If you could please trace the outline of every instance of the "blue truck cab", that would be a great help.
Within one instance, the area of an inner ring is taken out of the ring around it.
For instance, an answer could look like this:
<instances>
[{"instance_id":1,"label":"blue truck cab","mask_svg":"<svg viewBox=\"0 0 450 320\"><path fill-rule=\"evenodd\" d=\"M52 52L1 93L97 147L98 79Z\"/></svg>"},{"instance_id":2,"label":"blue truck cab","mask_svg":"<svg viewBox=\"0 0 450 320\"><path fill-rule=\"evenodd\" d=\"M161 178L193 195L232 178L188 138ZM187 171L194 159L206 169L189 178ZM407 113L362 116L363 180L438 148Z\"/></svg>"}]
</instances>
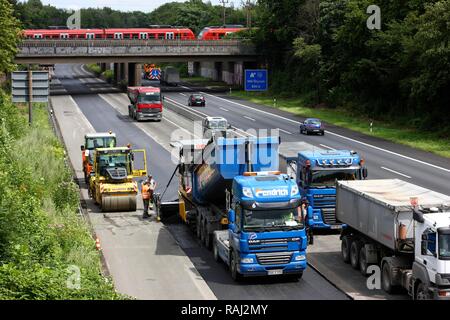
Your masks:
<instances>
[{"instance_id":1,"label":"blue truck cab","mask_svg":"<svg viewBox=\"0 0 450 320\"><path fill-rule=\"evenodd\" d=\"M222 260L229 266L233 280L237 280L241 277L252 276L291 275L297 278L301 277L306 267L306 255L307 239L304 221L306 217L306 210L301 211L301 196L296 182L287 175L279 172L247 172L242 175L233 178L231 194L227 194L228 223L228 229L214 231L213 247L214 257L217 261Z\"/></svg>"},{"instance_id":2,"label":"blue truck cab","mask_svg":"<svg viewBox=\"0 0 450 320\"><path fill-rule=\"evenodd\" d=\"M364 167L364 161L357 152L346 150L331 150L319 148L304 142L288 142L280 144L280 170L284 171L297 182L303 201L307 207L307 219L306 223L311 231L322 229L323 230L340 229L346 226L337 221L335 209L336 205L336 191L335 184L336 180L361 180L367 178L367 168Z\"/></svg>"}]
</instances>

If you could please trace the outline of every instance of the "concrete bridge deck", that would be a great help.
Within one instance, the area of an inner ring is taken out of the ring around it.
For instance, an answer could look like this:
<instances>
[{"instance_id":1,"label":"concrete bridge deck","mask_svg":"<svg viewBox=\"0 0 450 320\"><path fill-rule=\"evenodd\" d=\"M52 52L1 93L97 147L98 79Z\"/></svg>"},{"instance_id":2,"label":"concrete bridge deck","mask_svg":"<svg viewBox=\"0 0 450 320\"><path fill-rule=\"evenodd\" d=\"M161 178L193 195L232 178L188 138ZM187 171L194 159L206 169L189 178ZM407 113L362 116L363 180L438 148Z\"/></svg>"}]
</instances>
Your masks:
<instances>
[{"instance_id":1,"label":"concrete bridge deck","mask_svg":"<svg viewBox=\"0 0 450 320\"><path fill-rule=\"evenodd\" d=\"M26 39L19 46L19 50L14 62L23 64L32 63L50 64L59 63L70 63L127 62L142 63L150 59L155 62L214 61L255 61L258 57L255 47L250 43L239 40L221 40L217 41L191 40L187 41L181 40L139 40L135 39L125 40L111 40L107 39L91 40L41 39L43 40Z\"/></svg>"}]
</instances>

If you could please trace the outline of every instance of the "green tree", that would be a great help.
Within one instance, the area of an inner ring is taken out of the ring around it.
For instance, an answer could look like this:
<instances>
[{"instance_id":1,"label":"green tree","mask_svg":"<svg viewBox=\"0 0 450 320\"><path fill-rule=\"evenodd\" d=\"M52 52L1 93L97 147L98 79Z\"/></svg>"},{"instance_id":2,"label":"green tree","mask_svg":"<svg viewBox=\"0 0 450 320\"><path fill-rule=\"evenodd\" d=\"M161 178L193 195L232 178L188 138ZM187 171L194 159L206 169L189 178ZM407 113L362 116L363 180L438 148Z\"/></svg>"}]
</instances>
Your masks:
<instances>
[{"instance_id":1,"label":"green tree","mask_svg":"<svg viewBox=\"0 0 450 320\"><path fill-rule=\"evenodd\" d=\"M5 0L0 0L0 68L0 72L7 72L13 70L15 66L14 63L14 58L17 51L17 45L20 40L21 36L20 24L18 20L14 17L13 12L13 6L9 1Z\"/></svg>"}]
</instances>

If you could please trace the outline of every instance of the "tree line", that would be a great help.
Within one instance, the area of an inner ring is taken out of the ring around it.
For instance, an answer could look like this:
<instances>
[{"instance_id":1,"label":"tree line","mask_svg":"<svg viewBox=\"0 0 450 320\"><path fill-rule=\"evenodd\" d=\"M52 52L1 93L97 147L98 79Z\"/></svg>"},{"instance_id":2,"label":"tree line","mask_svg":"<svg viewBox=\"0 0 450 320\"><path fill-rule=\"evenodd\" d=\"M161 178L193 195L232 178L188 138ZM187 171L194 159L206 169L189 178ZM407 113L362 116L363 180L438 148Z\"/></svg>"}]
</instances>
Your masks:
<instances>
[{"instance_id":1,"label":"tree line","mask_svg":"<svg viewBox=\"0 0 450 320\"><path fill-rule=\"evenodd\" d=\"M81 9L81 28L143 28L152 25L168 25L189 27L197 34L204 26L219 25L223 24L223 7L199 0L191 0L183 3L177 2L169 2L148 13L140 11L122 12L107 7L101 8L87 8ZM50 5L43 5L40 0L29 0L24 2L16 0L8 0L13 5L15 16L22 21L23 28L27 29L38 28L46 28L49 26L65 26L67 19L73 11L54 7ZM226 24L245 24L247 20L247 14L245 9L228 6L226 9Z\"/></svg>"},{"instance_id":2,"label":"tree line","mask_svg":"<svg viewBox=\"0 0 450 320\"><path fill-rule=\"evenodd\" d=\"M258 26L254 39L258 49L267 57L272 75L272 91L290 94L309 94L311 102L332 107L343 106L353 111L365 114L369 117L390 121L394 120L424 130L439 131L445 138L450 136L450 0L416 0L402 1L376 0L380 10L381 30L368 28L367 20L372 16L366 12L374 0L259 0L257 8Z\"/></svg>"}]
</instances>

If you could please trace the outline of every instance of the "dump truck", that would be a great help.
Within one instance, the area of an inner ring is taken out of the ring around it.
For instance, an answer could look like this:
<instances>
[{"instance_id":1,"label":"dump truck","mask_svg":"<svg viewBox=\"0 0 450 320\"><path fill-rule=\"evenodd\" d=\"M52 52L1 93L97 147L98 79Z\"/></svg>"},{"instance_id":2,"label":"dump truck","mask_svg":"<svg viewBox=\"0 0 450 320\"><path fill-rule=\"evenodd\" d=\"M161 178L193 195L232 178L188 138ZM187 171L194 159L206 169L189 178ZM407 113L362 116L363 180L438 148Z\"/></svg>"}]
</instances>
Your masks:
<instances>
[{"instance_id":1,"label":"dump truck","mask_svg":"<svg viewBox=\"0 0 450 320\"><path fill-rule=\"evenodd\" d=\"M226 138L221 137L208 140L179 141L179 163L176 170L179 176L178 201L167 203L161 202L159 193L155 195L157 215L163 214L167 207L176 210L181 220L187 224L207 248L213 248L215 260L224 262L228 265L233 279L238 280L242 277L254 276L289 275L297 278L301 277L306 267L306 252L307 240L304 223L306 211L301 209L301 199L297 184L286 175L278 172L278 155L279 137L260 137Z\"/></svg>"},{"instance_id":2,"label":"dump truck","mask_svg":"<svg viewBox=\"0 0 450 320\"><path fill-rule=\"evenodd\" d=\"M179 71L175 67L169 66L164 68L161 74L161 84L167 85L170 86L176 86L180 84L181 83Z\"/></svg>"},{"instance_id":3,"label":"dump truck","mask_svg":"<svg viewBox=\"0 0 450 320\"><path fill-rule=\"evenodd\" d=\"M112 147L116 147L116 135L110 131L109 132L91 133L85 134L84 139L84 143L81 147L82 155L82 161L84 177L86 183L89 184L89 179L91 175L93 167L93 159L92 157L94 148Z\"/></svg>"},{"instance_id":4,"label":"dump truck","mask_svg":"<svg viewBox=\"0 0 450 320\"><path fill-rule=\"evenodd\" d=\"M152 119L157 121L161 121L163 112L163 103L164 97L161 96L161 92L160 88L154 87L148 86L150 87L127 87L127 95L131 103L128 108L129 117L137 121L146 120Z\"/></svg>"},{"instance_id":5,"label":"dump truck","mask_svg":"<svg viewBox=\"0 0 450 320\"><path fill-rule=\"evenodd\" d=\"M341 233L341 252L344 262L349 263L356 269L360 270L363 275L367 276L369 266L376 265L381 274L381 286L388 294L399 288L404 288L413 299L443 299L450 300L450 196L435 192L398 179L382 179L380 180L350 181L337 181L337 218L348 226Z\"/></svg>"},{"instance_id":6,"label":"dump truck","mask_svg":"<svg viewBox=\"0 0 450 320\"><path fill-rule=\"evenodd\" d=\"M280 146L279 153L280 171L285 172L297 182L299 186L301 195L308 204L308 218L307 223L312 233L315 230L339 230L346 226L337 221L335 208L336 198L335 180L361 180L367 178L368 172L366 167L364 166L365 162L357 152L350 150L330 150L317 147L308 143L299 141L300 142L283 142Z\"/></svg>"},{"instance_id":7,"label":"dump truck","mask_svg":"<svg viewBox=\"0 0 450 320\"><path fill-rule=\"evenodd\" d=\"M134 150L129 147L116 147L114 148L99 148L94 150L93 159L93 169L94 173L91 177L89 187L89 194L100 207L103 212L122 211L136 211L136 197L138 193L138 187L137 182L132 179L147 176L146 152L142 149L138 150ZM137 157L141 158L141 164L137 164Z\"/></svg>"}]
</instances>

